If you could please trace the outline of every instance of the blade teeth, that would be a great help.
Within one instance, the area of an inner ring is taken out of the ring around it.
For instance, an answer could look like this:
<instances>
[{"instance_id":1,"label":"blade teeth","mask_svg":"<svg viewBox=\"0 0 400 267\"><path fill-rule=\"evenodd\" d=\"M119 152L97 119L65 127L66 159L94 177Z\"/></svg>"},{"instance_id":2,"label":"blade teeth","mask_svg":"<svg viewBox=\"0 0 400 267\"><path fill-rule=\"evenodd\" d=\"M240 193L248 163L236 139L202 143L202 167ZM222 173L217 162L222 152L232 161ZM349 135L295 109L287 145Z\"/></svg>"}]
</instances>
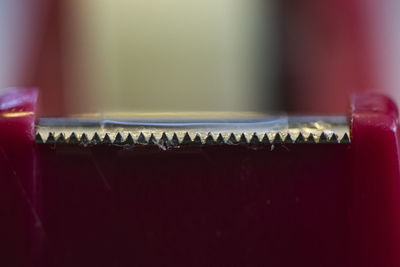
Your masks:
<instances>
[{"instance_id":1,"label":"blade teeth","mask_svg":"<svg viewBox=\"0 0 400 267\"><path fill-rule=\"evenodd\" d=\"M163 132L161 137L157 138L153 133L147 135L141 132L135 139L130 132L124 137L123 133L119 132L115 135L111 135L107 132L102 139L98 133L94 133L93 137L89 139L87 134L83 133L78 135L73 132L67 138L63 132L56 135L52 132L49 133L47 139L42 139L42 133L37 132L35 138L35 144L69 144L92 145L103 144L126 145L151 145L176 146L193 144L202 145L211 145L220 144L235 145L239 144L244 145L258 145L262 144L266 145L291 144L350 144L351 140L347 132L341 138L335 133L329 135L324 132L319 136L311 133L306 137L301 133L296 134L284 133L267 134L259 135L257 133L249 134L242 133L239 138L237 134L232 133L228 135L221 133L216 134L210 133L203 137L199 134L193 135L187 131L181 140L175 132L170 139L167 132Z\"/></svg>"},{"instance_id":2,"label":"blade teeth","mask_svg":"<svg viewBox=\"0 0 400 267\"><path fill-rule=\"evenodd\" d=\"M55 144L56 142L55 138L53 134L54 133L49 133L48 137L46 141L47 144Z\"/></svg>"},{"instance_id":3,"label":"blade teeth","mask_svg":"<svg viewBox=\"0 0 400 267\"><path fill-rule=\"evenodd\" d=\"M56 142L56 138L55 138L53 133L49 133L49 136L47 137L46 144L55 144Z\"/></svg>"},{"instance_id":4,"label":"blade teeth","mask_svg":"<svg viewBox=\"0 0 400 267\"><path fill-rule=\"evenodd\" d=\"M234 145L238 143L237 139L236 138L235 134L231 133L229 139L227 140L227 144L231 144Z\"/></svg>"},{"instance_id":5,"label":"blade teeth","mask_svg":"<svg viewBox=\"0 0 400 267\"><path fill-rule=\"evenodd\" d=\"M196 134L195 138L193 139L193 143L200 145L202 144L202 142L201 138L199 134Z\"/></svg>"},{"instance_id":6,"label":"blade teeth","mask_svg":"<svg viewBox=\"0 0 400 267\"><path fill-rule=\"evenodd\" d=\"M68 139L68 143L71 144L78 144L79 142L79 141L76 135L74 134L76 133L72 133Z\"/></svg>"},{"instance_id":7,"label":"blade teeth","mask_svg":"<svg viewBox=\"0 0 400 267\"><path fill-rule=\"evenodd\" d=\"M333 133L330 139L330 143L337 144L338 142L338 135L334 133L334 135Z\"/></svg>"},{"instance_id":8,"label":"blade teeth","mask_svg":"<svg viewBox=\"0 0 400 267\"><path fill-rule=\"evenodd\" d=\"M226 144L224 139L222 135L223 134L219 134L217 139L216 142L218 144L223 145L221 144Z\"/></svg>"},{"instance_id":9,"label":"blade teeth","mask_svg":"<svg viewBox=\"0 0 400 267\"><path fill-rule=\"evenodd\" d=\"M320 135L319 142L319 143L323 144L327 144L329 140L328 139L328 138L324 132Z\"/></svg>"},{"instance_id":10,"label":"blade teeth","mask_svg":"<svg viewBox=\"0 0 400 267\"><path fill-rule=\"evenodd\" d=\"M340 142L342 144L349 144L350 143L350 139L347 133L346 132Z\"/></svg>"},{"instance_id":11,"label":"blade teeth","mask_svg":"<svg viewBox=\"0 0 400 267\"><path fill-rule=\"evenodd\" d=\"M188 144L192 143L192 140L188 132L186 132L184 137L182 141L182 144Z\"/></svg>"},{"instance_id":12,"label":"blade teeth","mask_svg":"<svg viewBox=\"0 0 400 267\"><path fill-rule=\"evenodd\" d=\"M248 143L247 139L244 133L242 134L241 135L239 140L239 144L240 144L244 145Z\"/></svg>"},{"instance_id":13,"label":"blade teeth","mask_svg":"<svg viewBox=\"0 0 400 267\"><path fill-rule=\"evenodd\" d=\"M128 134L128 135L123 144L126 145L132 145L134 144L134 140L131 134Z\"/></svg>"},{"instance_id":14,"label":"blade teeth","mask_svg":"<svg viewBox=\"0 0 400 267\"><path fill-rule=\"evenodd\" d=\"M208 133L208 134L205 140L205 144L208 145L213 145L215 142L213 137L211 133Z\"/></svg>"},{"instance_id":15,"label":"blade teeth","mask_svg":"<svg viewBox=\"0 0 400 267\"><path fill-rule=\"evenodd\" d=\"M257 133L254 133L251 138L250 140L250 144L256 145L260 143L260 141L258 137Z\"/></svg>"},{"instance_id":16,"label":"blade teeth","mask_svg":"<svg viewBox=\"0 0 400 267\"><path fill-rule=\"evenodd\" d=\"M299 133L299 134L295 141L296 144L304 144L306 142L304 137L302 133Z\"/></svg>"},{"instance_id":17,"label":"blade teeth","mask_svg":"<svg viewBox=\"0 0 400 267\"><path fill-rule=\"evenodd\" d=\"M293 141L290 134L287 134L285 140L284 138L284 143L287 144L293 144Z\"/></svg>"},{"instance_id":18,"label":"blade teeth","mask_svg":"<svg viewBox=\"0 0 400 267\"><path fill-rule=\"evenodd\" d=\"M143 145L147 143L146 139L143 133L141 132L138 137L137 140L137 142L135 143Z\"/></svg>"},{"instance_id":19,"label":"blade teeth","mask_svg":"<svg viewBox=\"0 0 400 267\"><path fill-rule=\"evenodd\" d=\"M35 137L35 143L38 144L43 144L44 142L40 134L41 133L37 133Z\"/></svg>"},{"instance_id":20,"label":"blade teeth","mask_svg":"<svg viewBox=\"0 0 400 267\"><path fill-rule=\"evenodd\" d=\"M83 133L80 139L80 142L79 143L83 145L85 145L89 144L89 139L88 139L86 134L84 133Z\"/></svg>"},{"instance_id":21,"label":"blade teeth","mask_svg":"<svg viewBox=\"0 0 400 267\"><path fill-rule=\"evenodd\" d=\"M99 137L98 133L95 133L91 141L92 144L100 144L101 142L100 135Z\"/></svg>"},{"instance_id":22,"label":"blade teeth","mask_svg":"<svg viewBox=\"0 0 400 267\"><path fill-rule=\"evenodd\" d=\"M168 137L164 131L160 139L159 140L159 144L163 146L168 146L170 145L170 141L169 141Z\"/></svg>"},{"instance_id":23,"label":"blade teeth","mask_svg":"<svg viewBox=\"0 0 400 267\"><path fill-rule=\"evenodd\" d=\"M315 136L311 133L310 133L307 139L307 143L311 144L315 144L316 143L314 137Z\"/></svg>"},{"instance_id":24,"label":"blade teeth","mask_svg":"<svg viewBox=\"0 0 400 267\"><path fill-rule=\"evenodd\" d=\"M66 142L66 140L64 134L61 133L56 140L56 143L59 144L65 144Z\"/></svg>"},{"instance_id":25,"label":"blade teeth","mask_svg":"<svg viewBox=\"0 0 400 267\"><path fill-rule=\"evenodd\" d=\"M276 133L275 136L274 141L273 139L273 144L281 144L283 143L280 133Z\"/></svg>"},{"instance_id":26,"label":"blade teeth","mask_svg":"<svg viewBox=\"0 0 400 267\"><path fill-rule=\"evenodd\" d=\"M112 142L110 136L107 134L106 133L103 140L103 144L112 144Z\"/></svg>"},{"instance_id":27,"label":"blade teeth","mask_svg":"<svg viewBox=\"0 0 400 267\"><path fill-rule=\"evenodd\" d=\"M123 138L120 132L118 132L113 143L114 144L118 145L122 145L123 143Z\"/></svg>"},{"instance_id":28,"label":"blade teeth","mask_svg":"<svg viewBox=\"0 0 400 267\"><path fill-rule=\"evenodd\" d=\"M175 146L179 146L180 144L179 139L176 133L174 133L172 138L171 140L171 144Z\"/></svg>"},{"instance_id":29,"label":"blade teeth","mask_svg":"<svg viewBox=\"0 0 400 267\"><path fill-rule=\"evenodd\" d=\"M151 134L150 139L149 137L148 144L151 145L156 145L157 143L157 141L154 135L155 134Z\"/></svg>"},{"instance_id":30,"label":"blade teeth","mask_svg":"<svg viewBox=\"0 0 400 267\"><path fill-rule=\"evenodd\" d=\"M263 138L261 142L264 144L268 144L267 145L271 144L270 140L268 136L269 135L265 133Z\"/></svg>"}]
</instances>

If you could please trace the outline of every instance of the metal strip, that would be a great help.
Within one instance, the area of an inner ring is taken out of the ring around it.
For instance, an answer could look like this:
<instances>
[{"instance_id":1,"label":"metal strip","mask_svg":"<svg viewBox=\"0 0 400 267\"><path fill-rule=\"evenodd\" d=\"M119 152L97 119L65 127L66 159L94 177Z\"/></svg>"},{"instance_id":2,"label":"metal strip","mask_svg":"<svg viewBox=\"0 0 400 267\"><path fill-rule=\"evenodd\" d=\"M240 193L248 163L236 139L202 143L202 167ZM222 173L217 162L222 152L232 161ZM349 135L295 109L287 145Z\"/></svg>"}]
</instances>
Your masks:
<instances>
[{"instance_id":1,"label":"metal strip","mask_svg":"<svg viewBox=\"0 0 400 267\"><path fill-rule=\"evenodd\" d=\"M263 144L320 143L327 144L350 143L350 132L346 116L291 116L281 115L279 116L245 116L238 118L232 118L228 117L222 118L213 117L184 119L174 118L119 119L99 118L83 118L79 117L71 118L44 118L39 120L36 131L36 143L61 144L71 144L94 145L100 144L133 145L137 144L144 145L149 144L167 146L178 146L188 144L197 144L201 145L222 144L232 145L237 144Z\"/></svg>"}]
</instances>

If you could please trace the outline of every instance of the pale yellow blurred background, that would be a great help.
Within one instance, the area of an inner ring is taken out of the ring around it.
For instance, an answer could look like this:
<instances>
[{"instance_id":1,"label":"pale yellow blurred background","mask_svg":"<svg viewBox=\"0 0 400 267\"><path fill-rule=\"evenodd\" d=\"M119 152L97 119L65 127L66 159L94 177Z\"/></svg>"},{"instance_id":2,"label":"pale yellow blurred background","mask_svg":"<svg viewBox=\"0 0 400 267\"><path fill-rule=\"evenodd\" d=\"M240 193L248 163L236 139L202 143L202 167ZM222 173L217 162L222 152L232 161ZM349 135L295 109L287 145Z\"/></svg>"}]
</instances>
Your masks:
<instances>
[{"instance_id":1,"label":"pale yellow blurred background","mask_svg":"<svg viewBox=\"0 0 400 267\"><path fill-rule=\"evenodd\" d=\"M266 80L266 74L272 71L272 55L269 48L273 43L269 35L273 28L274 20L268 21L268 13L273 11L271 2L258 0L115 0L73 0L64 2L63 15L63 38L62 47L64 80L68 92L65 96L70 112L105 111L218 111L241 111L262 110L274 104L272 76Z\"/></svg>"},{"instance_id":2,"label":"pale yellow blurred background","mask_svg":"<svg viewBox=\"0 0 400 267\"><path fill-rule=\"evenodd\" d=\"M399 74L400 51L399 46L400 0L296 0L50 0L0 0L0 88L19 86L40 88L38 116L65 116L78 113L129 111L143 112L198 111L286 111L300 113L345 113L349 95L355 91L376 91L391 95L400 103Z\"/></svg>"}]
</instances>

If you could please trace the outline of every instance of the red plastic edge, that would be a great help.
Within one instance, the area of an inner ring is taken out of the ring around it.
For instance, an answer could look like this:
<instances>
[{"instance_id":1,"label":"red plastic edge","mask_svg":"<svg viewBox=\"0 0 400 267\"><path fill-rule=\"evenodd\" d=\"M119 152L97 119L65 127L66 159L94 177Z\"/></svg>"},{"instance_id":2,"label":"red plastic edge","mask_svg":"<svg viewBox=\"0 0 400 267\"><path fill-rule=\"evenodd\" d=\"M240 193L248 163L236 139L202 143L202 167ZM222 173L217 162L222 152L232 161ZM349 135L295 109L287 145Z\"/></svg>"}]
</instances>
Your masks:
<instances>
[{"instance_id":1,"label":"red plastic edge","mask_svg":"<svg viewBox=\"0 0 400 267\"><path fill-rule=\"evenodd\" d=\"M35 114L38 95L38 90L34 88L9 88L0 91L0 125L4 130L0 132L0 136L2 139L7 138L6 144L12 145L15 150L15 145L34 141Z\"/></svg>"},{"instance_id":2,"label":"red plastic edge","mask_svg":"<svg viewBox=\"0 0 400 267\"><path fill-rule=\"evenodd\" d=\"M35 179L35 151L34 144L35 112L36 104L38 96L38 89L11 88L10 89L0 90L0 219L0 251L2 256L0 258L0 266L36 266L40 256L40 245L43 233L42 224L36 209L38 198L37 186L39 183Z\"/></svg>"},{"instance_id":3,"label":"red plastic edge","mask_svg":"<svg viewBox=\"0 0 400 267\"><path fill-rule=\"evenodd\" d=\"M353 159L353 176L352 187L350 191L350 208L349 212L350 222L350 232L351 266L400 266L400 179L399 156L399 127L398 110L395 103L386 96L374 94L354 94L351 99L351 127Z\"/></svg>"}]
</instances>

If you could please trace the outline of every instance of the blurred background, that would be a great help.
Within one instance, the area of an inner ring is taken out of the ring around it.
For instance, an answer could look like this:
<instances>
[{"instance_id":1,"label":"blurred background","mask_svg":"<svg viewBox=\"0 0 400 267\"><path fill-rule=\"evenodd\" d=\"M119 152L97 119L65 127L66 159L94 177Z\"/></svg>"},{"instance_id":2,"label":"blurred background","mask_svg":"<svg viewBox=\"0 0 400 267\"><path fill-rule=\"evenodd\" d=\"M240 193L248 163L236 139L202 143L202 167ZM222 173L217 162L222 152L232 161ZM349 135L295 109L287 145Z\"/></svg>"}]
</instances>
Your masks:
<instances>
[{"instance_id":1,"label":"blurred background","mask_svg":"<svg viewBox=\"0 0 400 267\"><path fill-rule=\"evenodd\" d=\"M400 24L400 0L296 0L112 0L1 0L0 5L0 88L15 86L40 87L40 116L61 116L80 113L126 111L261 111L274 112L282 110L300 113L344 113L349 92L372 90L387 93L400 102L400 32L398 28Z\"/></svg>"}]
</instances>

